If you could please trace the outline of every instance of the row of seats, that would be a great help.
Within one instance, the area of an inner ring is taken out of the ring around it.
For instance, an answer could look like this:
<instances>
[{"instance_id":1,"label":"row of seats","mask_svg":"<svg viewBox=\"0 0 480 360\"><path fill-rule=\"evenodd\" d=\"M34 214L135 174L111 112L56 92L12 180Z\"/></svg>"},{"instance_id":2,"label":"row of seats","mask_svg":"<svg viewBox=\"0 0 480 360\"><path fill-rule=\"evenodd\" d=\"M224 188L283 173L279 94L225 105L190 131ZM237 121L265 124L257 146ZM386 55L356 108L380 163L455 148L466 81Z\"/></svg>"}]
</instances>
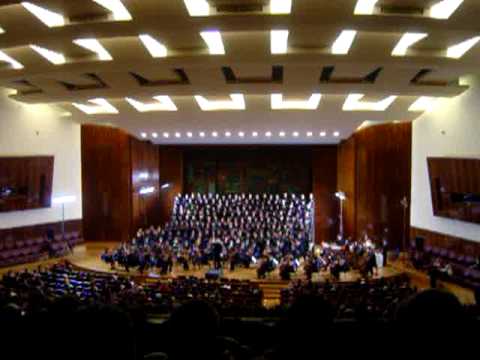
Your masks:
<instances>
[{"instance_id":1,"label":"row of seats","mask_svg":"<svg viewBox=\"0 0 480 360\"><path fill-rule=\"evenodd\" d=\"M464 286L473 288L480 287L480 268L478 268L477 259L473 254L461 254L451 250L435 246L425 245L423 249L417 249L415 242L411 242L410 247L411 259L414 266L419 269L426 270L431 267L435 259L439 259L443 262L451 265L452 271L452 275L442 274L448 280Z\"/></svg>"},{"instance_id":2,"label":"row of seats","mask_svg":"<svg viewBox=\"0 0 480 360\"><path fill-rule=\"evenodd\" d=\"M76 231L72 231L65 234L65 242L62 238L62 234L57 234L52 241L48 241L45 236L41 237L30 238L25 240L17 240L10 236L4 239L0 239L0 267L10 266L20 264L37 261L48 255L53 256L62 256L68 253L69 247L73 248L75 246L83 242L83 238L80 232Z\"/></svg>"}]
</instances>

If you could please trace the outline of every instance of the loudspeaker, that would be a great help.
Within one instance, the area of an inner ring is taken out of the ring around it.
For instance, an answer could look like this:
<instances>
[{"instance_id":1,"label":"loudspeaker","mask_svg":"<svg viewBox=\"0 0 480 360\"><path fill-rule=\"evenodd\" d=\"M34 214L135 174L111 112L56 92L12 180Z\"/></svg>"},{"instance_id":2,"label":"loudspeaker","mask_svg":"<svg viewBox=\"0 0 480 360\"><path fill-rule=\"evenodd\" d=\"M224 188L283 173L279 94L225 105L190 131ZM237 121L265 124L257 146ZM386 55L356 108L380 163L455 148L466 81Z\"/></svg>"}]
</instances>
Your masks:
<instances>
[{"instance_id":1,"label":"loudspeaker","mask_svg":"<svg viewBox=\"0 0 480 360\"><path fill-rule=\"evenodd\" d=\"M424 249L425 238L420 236L417 236L415 239L415 246L417 251L423 251Z\"/></svg>"}]
</instances>

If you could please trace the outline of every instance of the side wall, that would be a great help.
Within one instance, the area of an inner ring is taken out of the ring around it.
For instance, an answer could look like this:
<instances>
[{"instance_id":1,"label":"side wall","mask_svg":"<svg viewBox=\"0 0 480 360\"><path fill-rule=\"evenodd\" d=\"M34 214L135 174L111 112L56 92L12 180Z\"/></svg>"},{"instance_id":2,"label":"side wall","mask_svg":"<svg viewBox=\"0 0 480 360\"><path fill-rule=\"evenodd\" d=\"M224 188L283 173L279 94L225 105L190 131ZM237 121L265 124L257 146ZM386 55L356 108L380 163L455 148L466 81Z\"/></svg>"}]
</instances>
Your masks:
<instances>
[{"instance_id":1,"label":"side wall","mask_svg":"<svg viewBox=\"0 0 480 360\"><path fill-rule=\"evenodd\" d=\"M128 134L115 128L91 125L83 125L81 133L82 143L82 188L84 196L83 203L83 222L84 238L88 241L126 241L130 238L131 204L130 190L131 180L130 141Z\"/></svg>"},{"instance_id":2,"label":"side wall","mask_svg":"<svg viewBox=\"0 0 480 360\"><path fill-rule=\"evenodd\" d=\"M26 156L45 155L54 156L54 167L52 196L72 195L76 197L76 202L65 205L65 216L67 220L78 220L82 218L81 160L80 139L80 125L67 118L59 118L48 106L40 105L25 105L9 99L5 90L0 90L0 156ZM61 209L57 205L50 208L0 213L0 229L5 229L57 222L61 220Z\"/></svg>"},{"instance_id":3,"label":"side wall","mask_svg":"<svg viewBox=\"0 0 480 360\"><path fill-rule=\"evenodd\" d=\"M473 158L480 159L480 124L479 120L480 108L480 76L473 76L464 78L464 82L470 86L469 90L460 96L453 99L445 100L432 112L425 114L413 122L412 181L412 196L411 221L412 227L429 231L433 234L440 233L448 237L472 241L480 243L480 225L434 216L433 212L427 163L427 157L442 157Z\"/></svg>"},{"instance_id":4,"label":"side wall","mask_svg":"<svg viewBox=\"0 0 480 360\"><path fill-rule=\"evenodd\" d=\"M359 237L365 232L377 241L381 241L384 229L388 227L388 237L391 248L402 248L408 241L409 218L408 207L406 213L400 202L405 197L410 203L411 163L411 123L375 125L358 131L349 139L341 144L339 150L339 163L338 188L346 193L347 197L344 205L345 213L345 235L352 237Z\"/></svg>"}]
</instances>

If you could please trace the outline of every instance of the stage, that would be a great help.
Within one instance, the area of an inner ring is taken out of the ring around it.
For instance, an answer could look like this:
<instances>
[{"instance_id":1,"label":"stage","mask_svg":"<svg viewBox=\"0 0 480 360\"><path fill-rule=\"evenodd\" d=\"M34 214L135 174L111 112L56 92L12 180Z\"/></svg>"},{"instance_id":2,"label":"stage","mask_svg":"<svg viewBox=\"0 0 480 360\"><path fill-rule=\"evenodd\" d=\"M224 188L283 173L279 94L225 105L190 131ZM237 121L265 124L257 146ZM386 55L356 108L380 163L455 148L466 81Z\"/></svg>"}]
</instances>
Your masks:
<instances>
[{"instance_id":1,"label":"stage","mask_svg":"<svg viewBox=\"0 0 480 360\"><path fill-rule=\"evenodd\" d=\"M204 266L198 269L191 269L188 271L184 271L181 265L175 264L171 274L162 276L157 270L149 272L147 271L142 275L135 269L131 269L128 274L123 268L117 266L116 270L111 270L110 266L102 261L100 257L102 252L107 248L112 249L117 247L118 243L90 243L83 246L77 247L73 255L67 257L74 266L78 268L90 271L112 273L152 279L166 279L179 276L190 276L203 277L210 267ZM277 282L288 283L288 281L281 280L278 268L274 271L267 275L266 279L258 280L255 265L250 268L238 267L232 272L226 267L223 269L223 278L232 278L240 280L247 280L259 282ZM341 274L340 281L347 282L357 281L361 275L356 271L351 271ZM400 274L399 271L391 267L380 269L378 274L372 278L388 277ZM322 281L331 280L329 272L313 273L313 281ZM292 274L292 280L299 279L306 279L302 267L294 274Z\"/></svg>"}]
</instances>

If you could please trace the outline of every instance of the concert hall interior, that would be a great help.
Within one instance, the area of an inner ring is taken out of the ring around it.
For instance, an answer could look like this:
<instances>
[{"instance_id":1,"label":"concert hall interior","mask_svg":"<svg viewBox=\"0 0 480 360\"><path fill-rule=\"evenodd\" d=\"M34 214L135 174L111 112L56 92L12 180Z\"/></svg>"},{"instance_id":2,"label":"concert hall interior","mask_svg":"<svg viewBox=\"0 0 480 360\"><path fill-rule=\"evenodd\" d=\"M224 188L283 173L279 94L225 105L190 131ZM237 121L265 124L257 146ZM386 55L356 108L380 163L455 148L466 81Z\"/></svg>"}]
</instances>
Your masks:
<instances>
[{"instance_id":1,"label":"concert hall interior","mask_svg":"<svg viewBox=\"0 0 480 360\"><path fill-rule=\"evenodd\" d=\"M3 359L56 358L163 359L254 359L307 358L307 353L329 348L339 354L370 352L385 344L410 355L419 347L435 352L451 347L459 354L471 346L480 322L480 27L480 0L31 0L0 1L0 326L4 332L0 354Z\"/></svg>"}]
</instances>

